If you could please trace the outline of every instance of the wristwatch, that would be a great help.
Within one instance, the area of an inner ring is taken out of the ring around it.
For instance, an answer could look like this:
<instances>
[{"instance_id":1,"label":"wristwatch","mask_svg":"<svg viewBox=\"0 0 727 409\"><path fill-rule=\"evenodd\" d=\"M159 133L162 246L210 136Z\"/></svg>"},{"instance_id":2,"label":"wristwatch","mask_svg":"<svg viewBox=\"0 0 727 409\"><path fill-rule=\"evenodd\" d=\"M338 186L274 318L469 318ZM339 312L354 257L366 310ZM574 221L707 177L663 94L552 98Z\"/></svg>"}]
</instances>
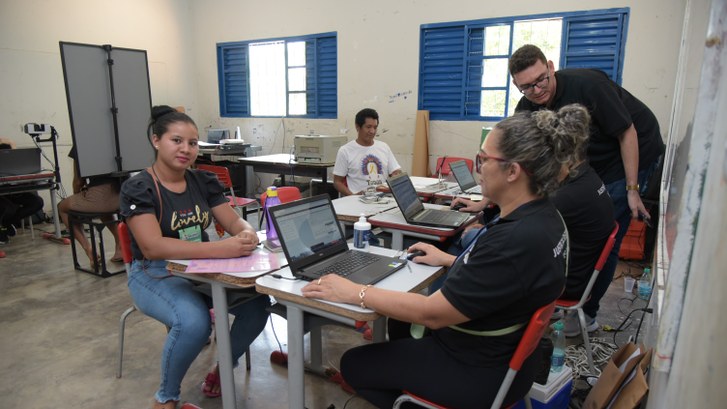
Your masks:
<instances>
[{"instance_id":1,"label":"wristwatch","mask_svg":"<svg viewBox=\"0 0 727 409\"><path fill-rule=\"evenodd\" d=\"M640 184L636 184L634 185L626 185L626 191L635 190L635 191L639 191L640 186L638 185Z\"/></svg>"}]
</instances>

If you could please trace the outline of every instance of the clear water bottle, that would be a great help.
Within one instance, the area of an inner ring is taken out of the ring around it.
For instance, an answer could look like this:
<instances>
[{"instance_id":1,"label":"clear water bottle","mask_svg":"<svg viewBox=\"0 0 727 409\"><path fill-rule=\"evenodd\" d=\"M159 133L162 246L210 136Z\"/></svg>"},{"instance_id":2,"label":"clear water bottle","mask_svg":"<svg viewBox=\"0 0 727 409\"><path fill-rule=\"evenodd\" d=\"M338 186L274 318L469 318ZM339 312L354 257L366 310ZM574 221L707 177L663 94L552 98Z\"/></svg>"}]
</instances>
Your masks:
<instances>
[{"instance_id":1,"label":"clear water bottle","mask_svg":"<svg viewBox=\"0 0 727 409\"><path fill-rule=\"evenodd\" d=\"M564 323L562 319L553 324L553 330L551 334L551 337L553 345L553 351L551 357L551 366L550 371L553 373L559 373L562 369L565 363L565 356L566 342L563 330L564 328Z\"/></svg>"},{"instance_id":2,"label":"clear water bottle","mask_svg":"<svg viewBox=\"0 0 727 409\"><path fill-rule=\"evenodd\" d=\"M353 240L355 248L364 249L368 249L371 233L371 224L367 220L364 214L361 214L358 222L354 223L354 235Z\"/></svg>"},{"instance_id":3,"label":"clear water bottle","mask_svg":"<svg viewBox=\"0 0 727 409\"><path fill-rule=\"evenodd\" d=\"M643 273L639 279L638 284L638 297L644 300L649 300L652 291L651 276L651 271L648 267L644 268Z\"/></svg>"},{"instance_id":4,"label":"clear water bottle","mask_svg":"<svg viewBox=\"0 0 727 409\"><path fill-rule=\"evenodd\" d=\"M280 200L278 196L277 188L274 186L272 186L267 188L266 194L267 196L264 207L264 215L266 222L266 238L268 242L275 243L278 241L278 236L271 217L269 210L272 207L281 204Z\"/></svg>"}]
</instances>

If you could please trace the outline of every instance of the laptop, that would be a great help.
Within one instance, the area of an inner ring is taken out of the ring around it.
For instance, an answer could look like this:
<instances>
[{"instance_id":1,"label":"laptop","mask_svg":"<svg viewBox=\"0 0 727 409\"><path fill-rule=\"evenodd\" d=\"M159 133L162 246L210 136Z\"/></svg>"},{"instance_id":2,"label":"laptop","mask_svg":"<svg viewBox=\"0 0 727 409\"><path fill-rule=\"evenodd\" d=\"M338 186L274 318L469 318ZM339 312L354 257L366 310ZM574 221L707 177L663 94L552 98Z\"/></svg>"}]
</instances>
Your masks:
<instances>
[{"instance_id":1,"label":"laptop","mask_svg":"<svg viewBox=\"0 0 727 409\"><path fill-rule=\"evenodd\" d=\"M41 156L40 149L36 148L19 148L17 149L0 149L0 176L12 176L33 174L41 171Z\"/></svg>"},{"instance_id":2,"label":"laptop","mask_svg":"<svg viewBox=\"0 0 727 409\"><path fill-rule=\"evenodd\" d=\"M450 167L451 171L455 178L462 192L469 194L481 194L481 186L477 184L472 174L465 161L461 160L459 161L451 162Z\"/></svg>"},{"instance_id":3,"label":"laptop","mask_svg":"<svg viewBox=\"0 0 727 409\"><path fill-rule=\"evenodd\" d=\"M409 176L405 172L387 179L387 182L394 197L407 223L411 224L447 228L456 228L462 225L472 215L458 211L448 210L425 209L417 194L413 184Z\"/></svg>"},{"instance_id":4,"label":"laptop","mask_svg":"<svg viewBox=\"0 0 727 409\"><path fill-rule=\"evenodd\" d=\"M271 207L269 211L289 266L295 277L307 280L315 280L326 274L334 273L345 277L357 283L366 285L378 282L406 265L406 260L355 250L350 250L340 226L330 199L327 194L323 194Z\"/></svg>"}]
</instances>

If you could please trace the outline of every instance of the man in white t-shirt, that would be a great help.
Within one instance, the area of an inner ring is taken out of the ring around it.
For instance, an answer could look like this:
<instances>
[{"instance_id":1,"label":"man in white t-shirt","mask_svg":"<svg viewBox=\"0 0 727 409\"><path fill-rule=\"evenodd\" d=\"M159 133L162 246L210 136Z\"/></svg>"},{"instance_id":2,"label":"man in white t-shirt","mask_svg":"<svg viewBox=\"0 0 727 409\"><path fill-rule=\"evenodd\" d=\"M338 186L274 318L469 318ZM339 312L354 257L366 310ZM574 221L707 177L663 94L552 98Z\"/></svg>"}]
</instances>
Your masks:
<instances>
[{"instance_id":1,"label":"man in white t-shirt","mask_svg":"<svg viewBox=\"0 0 727 409\"><path fill-rule=\"evenodd\" d=\"M368 186L384 186L388 177L401 173L401 168L388 145L384 142L375 140L379 119L378 113L374 109L366 108L356 114L355 123L358 134L357 139L349 142L340 148L338 152L333 172L334 176L334 187L343 196L355 194L363 194Z\"/></svg>"}]
</instances>

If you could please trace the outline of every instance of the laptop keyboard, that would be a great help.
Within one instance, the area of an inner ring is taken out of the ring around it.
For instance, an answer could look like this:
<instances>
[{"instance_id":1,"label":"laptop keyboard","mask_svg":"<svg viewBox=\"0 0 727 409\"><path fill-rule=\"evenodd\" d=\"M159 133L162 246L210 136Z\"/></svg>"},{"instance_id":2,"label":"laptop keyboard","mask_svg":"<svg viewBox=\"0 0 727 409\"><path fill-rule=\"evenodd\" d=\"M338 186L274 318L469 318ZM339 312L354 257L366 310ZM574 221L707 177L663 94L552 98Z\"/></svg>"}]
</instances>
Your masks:
<instances>
[{"instance_id":1,"label":"laptop keyboard","mask_svg":"<svg viewBox=\"0 0 727 409\"><path fill-rule=\"evenodd\" d=\"M417 219L419 220L426 219L427 222L436 223L445 223L450 221L459 219L462 215L460 213L456 213L444 211L437 211L425 210Z\"/></svg>"},{"instance_id":2,"label":"laptop keyboard","mask_svg":"<svg viewBox=\"0 0 727 409\"><path fill-rule=\"evenodd\" d=\"M350 251L348 257L344 257L323 269L315 273L319 275L324 275L334 273L345 277L352 273L353 271L358 270L379 260L379 258L369 253L358 251Z\"/></svg>"}]
</instances>

